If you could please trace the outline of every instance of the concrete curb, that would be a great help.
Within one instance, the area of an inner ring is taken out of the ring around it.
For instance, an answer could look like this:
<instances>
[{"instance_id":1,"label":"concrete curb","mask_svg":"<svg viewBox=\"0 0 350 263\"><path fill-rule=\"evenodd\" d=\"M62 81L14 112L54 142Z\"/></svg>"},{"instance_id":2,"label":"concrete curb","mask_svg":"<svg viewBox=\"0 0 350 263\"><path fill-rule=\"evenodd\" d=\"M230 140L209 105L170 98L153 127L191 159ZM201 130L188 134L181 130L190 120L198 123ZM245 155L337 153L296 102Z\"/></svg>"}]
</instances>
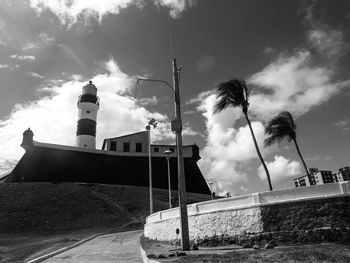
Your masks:
<instances>
[{"instance_id":1,"label":"concrete curb","mask_svg":"<svg viewBox=\"0 0 350 263\"><path fill-rule=\"evenodd\" d=\"M34 263L41 262L49 258L64 252L78 246L91 240L99 236L105 235L107 233L102 233L104 234L98 234L94 235L82 240L71 245L60 249L34 259L26 262L28 263Z\"/></svg>"},{"instance_id":2,"label":"concrete curb","mask_svg":"<svg viewBox=\"0 0 350 263\"><path fill-rule=\"evenodd\" d=\"M150 259L148 258L146 253L141 244L140 238L139 240L140 251L142 258L143 262L146 263L161 263L158 261L154 261L156 260Z\"/></svg>"}]
</instances>

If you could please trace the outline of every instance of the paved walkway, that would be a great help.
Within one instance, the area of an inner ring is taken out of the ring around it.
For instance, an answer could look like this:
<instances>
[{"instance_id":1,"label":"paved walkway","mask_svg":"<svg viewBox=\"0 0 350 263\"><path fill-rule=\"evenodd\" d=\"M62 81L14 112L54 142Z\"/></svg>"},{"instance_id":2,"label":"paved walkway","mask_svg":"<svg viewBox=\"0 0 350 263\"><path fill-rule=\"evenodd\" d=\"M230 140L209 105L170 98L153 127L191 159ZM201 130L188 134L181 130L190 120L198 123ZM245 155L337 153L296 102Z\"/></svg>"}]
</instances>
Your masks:
<instances>
[{"instance_id":1,"label":"paved walkway","mask_svg":"<svg viewBox=\"0 0 350 263\"><path fill-rule=\"evenodd\" d=\"M123 232L105 235L97 237L77 247L71 249L65 252L43 261L47 263L50 262L78 263L99 262L118 262L122 263L131 262L135 263L139 262L143 262L140 252L139 239L143 232L143 230L133 231Z\"/></svg>"}]
</instances>

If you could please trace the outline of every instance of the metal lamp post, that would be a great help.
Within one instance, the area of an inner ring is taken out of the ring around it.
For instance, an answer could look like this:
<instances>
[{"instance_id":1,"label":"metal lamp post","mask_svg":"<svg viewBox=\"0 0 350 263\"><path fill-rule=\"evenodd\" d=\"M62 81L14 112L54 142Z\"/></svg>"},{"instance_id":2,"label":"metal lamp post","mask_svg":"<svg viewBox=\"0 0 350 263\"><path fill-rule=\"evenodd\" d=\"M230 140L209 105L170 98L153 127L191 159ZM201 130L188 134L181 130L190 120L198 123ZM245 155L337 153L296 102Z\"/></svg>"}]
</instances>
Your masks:
<instances>
[{"instance_id":1,"label":"metal lamp post","mask_svg":"<svg viewBox=\"0 0 350 263\"><path fill-rule=\"evenodd\" d=\"M146 129L148 132L148 146L149 164L149 186L150 210L150 214L153 214L153 202L152 185L152 171L151 152L151 132L150 134L151 127L152 125L154 129L155 128L157 127L157 122L154 120L156 119L151 119L146 127Z\"/></svg>"},{"instance_id":2,"label":"metal lamp post","mask_svg":"<svg viewBox=\"0 0 350 263\"><path fill-rule=\"evenodd\" d=\"M162 153L166 156L167 162L168 179L169 198L169 209L172 208L171 199L171 185L170 168L170 157L172 153L172 151L170 151L169 149L165 151Z\"/></svg>"}]
</instances>

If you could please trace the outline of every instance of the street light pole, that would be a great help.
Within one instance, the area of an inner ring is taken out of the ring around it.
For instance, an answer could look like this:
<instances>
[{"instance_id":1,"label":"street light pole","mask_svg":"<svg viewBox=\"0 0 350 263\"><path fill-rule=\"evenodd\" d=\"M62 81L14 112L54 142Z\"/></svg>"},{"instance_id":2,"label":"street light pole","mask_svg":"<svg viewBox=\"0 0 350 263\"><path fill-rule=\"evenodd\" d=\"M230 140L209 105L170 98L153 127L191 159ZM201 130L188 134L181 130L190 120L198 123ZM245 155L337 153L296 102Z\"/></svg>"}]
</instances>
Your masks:
<instances>
[{"instance_id":1,"label":"street light pole","mask_svg":"<svg viewBox=\"0 0 350 263\"><path fill-rule=\"evenodd\" d=\"M156 128L157 124L155 120L156 119L151 119L146 127L146 129L148 132L148 146L149 164L149 190L150 208L150 214L153 214L153 203L152 184L152 169L151 152L151 132L150 134L151 129L151 125L153 125L153 128Z\"/></svg>"},{"instance_id":2,"label":"street light pole","mask_svg":"<svg viewBox=\"0 0 350 263\"><path fill-rule=\"evenodd\" d=\"M169 209L173 208L172 207L171 200L171 185L170 168L170 156L172 152L169 150L167 150L162 153L166 156L167 162L168 179L169 200Z\"/></svg>"},{"instance_id":3,"label":"street light pole","mask_svg":"<svg viewBox=\"0 0 350 263\"><path fill-rule=\"evenodd\" d=\"M181 235L181 241L182 251L190 250L189 230L188 226L187 203L187 196L186 191L185 176L183 155L182 132L182 124L180 106L179 81L179 69L177 66L176 58L172 58L173 74L173 83L175 94L175 120L172 121L172 128L176 135L177 150L178 160L178 183L179 201L180 211Z\"/></svg>"},{"instance_id":4,"label":"street light pole","mask_svg":"<svg viewBox=\"0 0 350 263\"><path fill-rule=\"evenodd\" d=\"M183 158L182 135L182 124L180 108L179 80L179 71L182 69L177 67L176 58L172 58L173 80L173 88L167 81L155 79L137 79L137 84L141 81L159 82L164 84L174 91L175 97L175 119L171 123L172 131L176 133L176 138L178 166L178 190L179 200L180 214L181 242L182 250L190 250L189 231L188 225L187 204L186 186L185 181L184 162Z\"/></svg>"}]
</instances>

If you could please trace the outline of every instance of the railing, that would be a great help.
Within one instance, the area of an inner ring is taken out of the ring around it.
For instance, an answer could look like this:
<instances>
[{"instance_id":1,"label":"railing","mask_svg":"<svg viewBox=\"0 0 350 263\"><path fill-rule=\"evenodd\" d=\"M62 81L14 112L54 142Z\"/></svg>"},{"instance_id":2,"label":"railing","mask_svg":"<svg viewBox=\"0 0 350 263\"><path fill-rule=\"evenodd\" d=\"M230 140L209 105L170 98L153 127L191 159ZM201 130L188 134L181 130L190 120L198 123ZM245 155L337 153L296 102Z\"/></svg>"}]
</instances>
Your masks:
<instances>
[{"instance_id":1,"label":"railing","mask_svg":"<svg viewBox=\"0 0 350 263\"><path fill-rule=\"evenodd\" d=\"M78 104L81 103L86 102L90 102L95 104L99 106L99 104L100 100L98 96L91 94L83 94L78 97Z\"/></svg>"},{"instance_id":2,"label":"railing","mask_svg":"<svg viewBox=\"0 0 350 263\"><path fill-rule=\"evenodd\" d=\"M350 196L350 182L344 182L340 183L333 183L313 186L279 190L268 192L250 194L227 198L225 198L208 201L192 204L187 206L188 216L214 212L249 208L249 207L269 205L269 204L286 203L296 201L308 200L333 197L342 196ZM179 217L179 208L177 207L152 214L146 218L146 223L152 223L160 221Z\"/></svg>"}]
</instances>

